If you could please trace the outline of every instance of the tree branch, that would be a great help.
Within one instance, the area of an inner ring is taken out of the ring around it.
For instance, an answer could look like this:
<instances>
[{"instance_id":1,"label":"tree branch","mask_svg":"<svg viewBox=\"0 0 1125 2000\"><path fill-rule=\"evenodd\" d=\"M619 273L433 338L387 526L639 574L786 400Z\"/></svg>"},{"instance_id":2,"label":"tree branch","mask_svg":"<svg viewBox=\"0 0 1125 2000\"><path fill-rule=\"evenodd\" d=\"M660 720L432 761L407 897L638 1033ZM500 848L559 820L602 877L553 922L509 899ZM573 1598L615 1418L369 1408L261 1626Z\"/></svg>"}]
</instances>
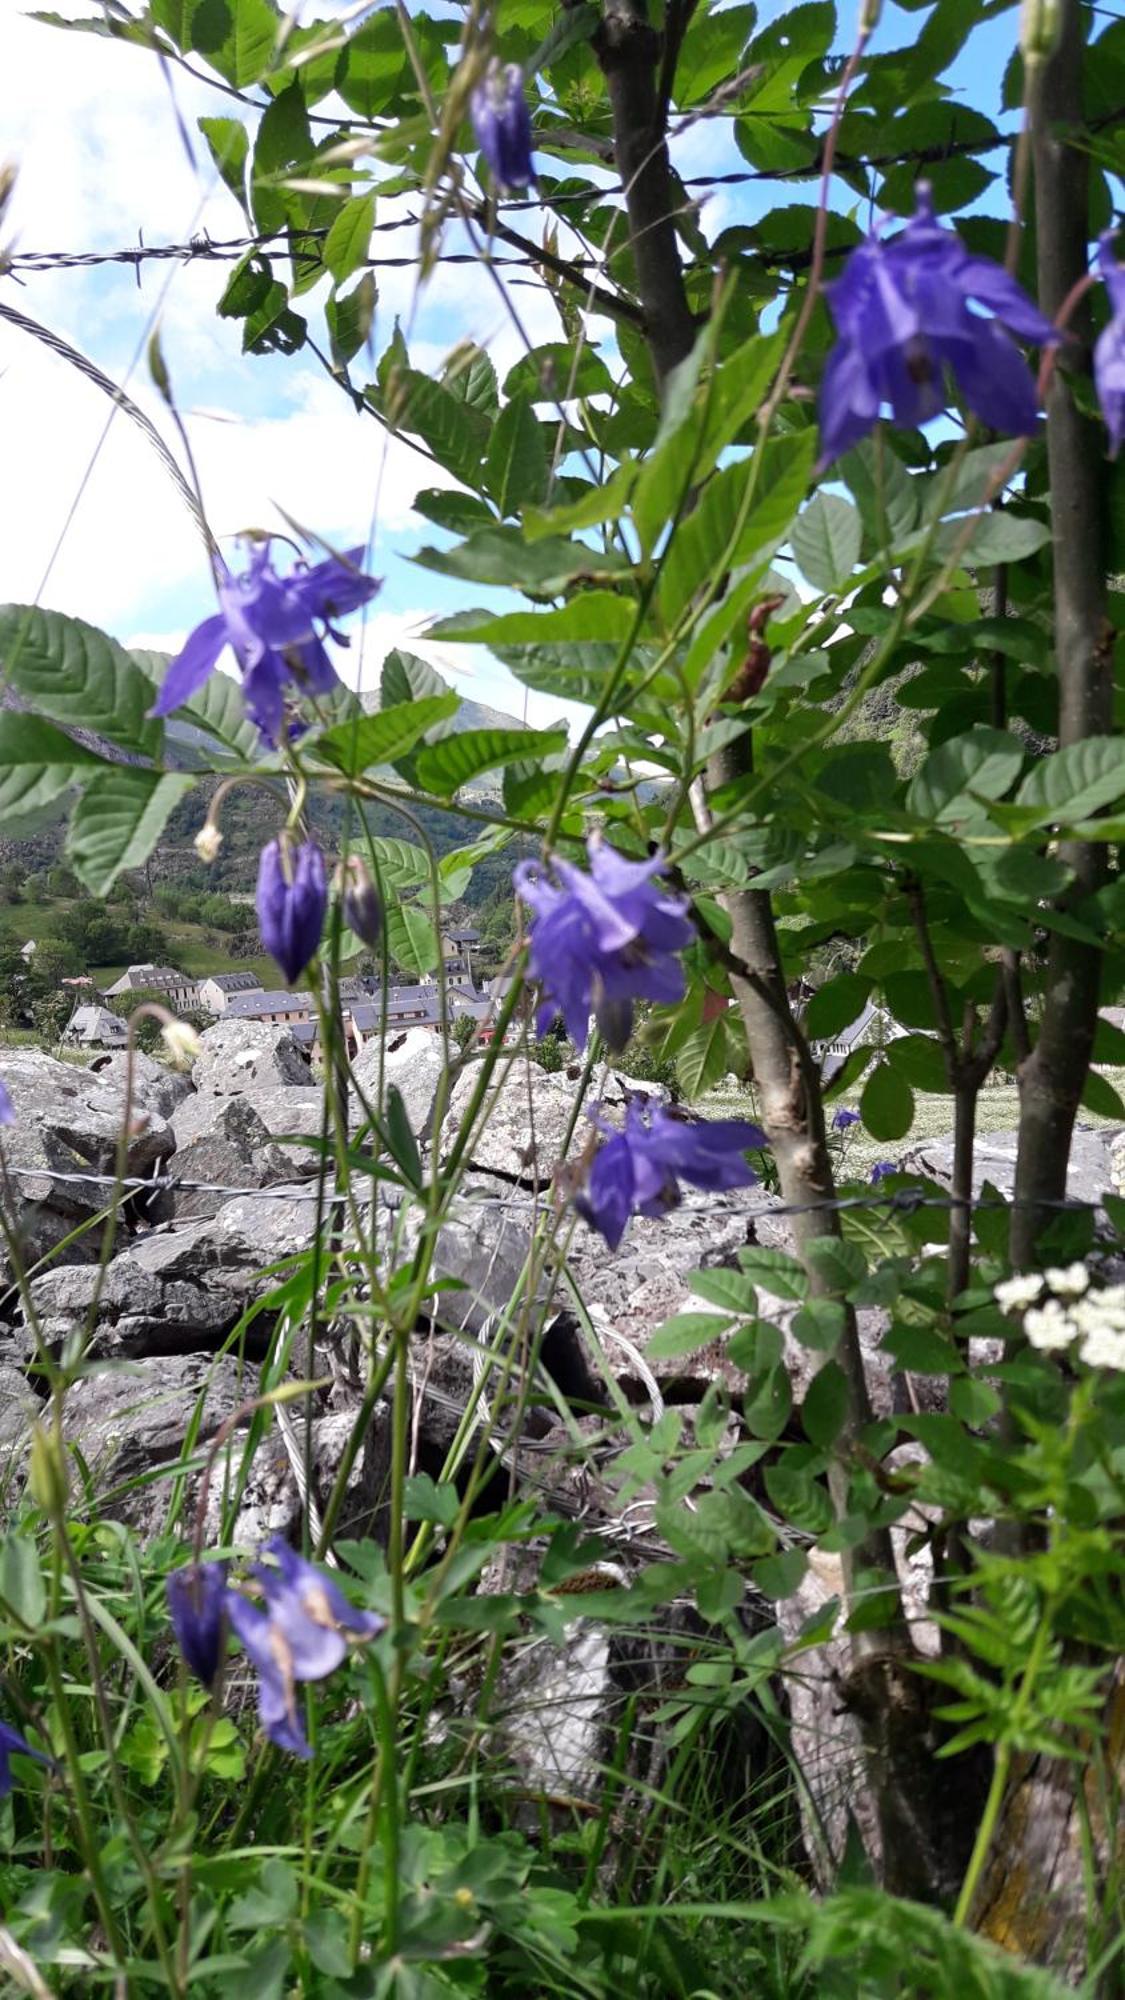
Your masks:
<instances>
[{"instance_id":1,"label":"tree branch","mask_svg":"<svg viewBox=\"0 0 1125 2000\"><path fill-rule=\"evenodd\" d=\"M1096 427L1080 413L1063 367L1055 367L1047 401L1047 442L1052 511L1060 748L1109 731L1112 725L1112 631L1106 620L1103 520L1103 443ZM1034 1262L1036 1241L1050 1214L1048 1204L1064 1198L1073 1128L1090 1063L1097 1020L1102 949L1056 932L1051 936L1041 1025L1037 1043L1020 1067L1021 1112L1011 1239L1012 1261L1019 1267ZM1070 140L1082 127L1084 38L1080 0L1062 0L1062 37L1038 82L1032 106L1040 305L1051 316L1086 272L1089 219L1089 164L1085 149ZM1100 887L1105 871L1104 849L1093 843L1066 841L1058 851L1075 875L1065 902L1080 903ZM1089 302L1083 299L1071 322L1070 365L1089 372Z\"/></svg>"}]
</instances>

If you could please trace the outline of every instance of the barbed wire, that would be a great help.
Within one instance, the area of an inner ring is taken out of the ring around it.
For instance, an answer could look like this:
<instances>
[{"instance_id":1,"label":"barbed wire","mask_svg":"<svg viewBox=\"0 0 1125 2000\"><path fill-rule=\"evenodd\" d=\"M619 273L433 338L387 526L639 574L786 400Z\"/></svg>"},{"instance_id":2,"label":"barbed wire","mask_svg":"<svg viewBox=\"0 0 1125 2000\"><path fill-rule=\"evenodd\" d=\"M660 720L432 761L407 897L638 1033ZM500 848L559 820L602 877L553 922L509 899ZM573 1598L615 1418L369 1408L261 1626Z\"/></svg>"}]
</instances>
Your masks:
<instances>
[{"instance_id":1,"label":"barbed wire","mask_svg":"<svg viewBox=\"0 0 1125 2000\"><path fill-rule=\"evenodd\" d=\"M1030 1209L1097 1213L1104 1201L1073 1197L1047 1199L930 1193L921 1185L881 1192L874 1188L858 1193L803 1203L770 1202L762 1212L772 1219L872 1208L908 1215L924 1209L952 1212L966 1208L979 1212ZM7 1164L10 1179L112 1187L124 1192L151 1195L166 1191L178 1194L221 1194L229 1201L244 1199L296 1202L342 1202L352 1198L350 1191L295 1187L291 1184L241 1187L182 1179L170 1172L145 1177ZM530 1199L536 1191L535 1184L513 1179L508 1195L487 1196L474 1189L466 1198L475 1206L512 1206L515 1197L525 1192ZM362 1182L364 1168L356 1166L355 1173ZM540 1179L537 1190L542 1193L548 1183ZM1119 1199L1114 1187L1103 1192ZM903 1174L918 1171L904 1166Z\"/></svg>"}]
</instances>

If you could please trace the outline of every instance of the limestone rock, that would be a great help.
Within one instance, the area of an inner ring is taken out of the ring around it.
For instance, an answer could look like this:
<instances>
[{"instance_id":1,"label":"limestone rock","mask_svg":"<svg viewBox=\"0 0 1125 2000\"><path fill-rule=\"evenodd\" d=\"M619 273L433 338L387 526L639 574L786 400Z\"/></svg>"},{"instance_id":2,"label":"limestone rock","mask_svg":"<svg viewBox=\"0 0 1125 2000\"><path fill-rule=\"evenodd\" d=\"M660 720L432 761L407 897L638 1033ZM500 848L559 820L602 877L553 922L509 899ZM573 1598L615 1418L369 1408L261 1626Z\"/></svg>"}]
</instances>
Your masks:
<instances>
[{"instance_id":1,"label":"limestone rock","mask_svg":"<svg viewBox=\"0 0 1125 2000\"><path fill-rule=\"evenodd\" d=\"M190 1075L138 1049L133 1056L133 1104L170 1120L178 1107L194 1093ZM120 1049L96 1058L90 1066L90 1074L98 1076L104 1085L116 1088L124 1101L127 1066L127 1052Z\"/></svg>"},{"instance_id":2,"label":"limestone rock","mask_svg":"<svg viewBox=\"0 0 1125 2000\"><path fill-rule=\"evenodd\" d=\"M0 1072L14 1102L16 1121L4 1129L0 1144L14 1211L11 1216L26 1264L36 1262L81 1223L106 1207L116 1166L124 1096L119 1079L56 1060L36 1049L6 1050ZM150 1176L174 1150L175 1136L159 1112L141 1108L135 1113L125 1156L125 1171L128 1178ZM101 1247L96 1230L72 1243L67 1254L71 1262L94 1258Z\"/></svg>"},{"instance_id":3,"label":"limestone rock","mask_svg":"<svg viewBox=\"0 0 1125 2000\"><path fill-rule=\"evenodd\" d=\"M202 1052L193 1066L192 1080L197 1091L210 1095L238 1095L262 1086L307 1086L312 1082L310 1062L286 1026L238 1019L218 1022L201 1036Z\"/></svg>"},{"instance_id":4,"label":"limestone rock","mask_svg":"<svg viewBox=\"0 0 1125 2000\"><path fill-rule=\"evenodd\" d=\"M106 1368L82 1378L71 1388L65 1403L63 1426L64 1443L78 1447L94 1481L101 1510L112 1518L126 1520L148 1535L159 1530L173 1489L171 1478L140 1485L133 1484L163 1465L173 1469L194 1426L197 1444L205 1444L240 1403L256 1395L257 1371L232 1357L189 1354L162 1357ZM75 1498L79 1491L76 1478L72 1483Z\"/></svg>"},{"instance_id":5,"label":"limestone rock","mask_svg":"<svg viewBox=\"0 0 1125 2000\"><path fill-rule=\"evenodd\" d=\"M415 1028L397 1034L392 1030L388 1035L382 1061L383 1091L393 1085L400 1091L411 1127L418 1138L424 1138L429 1131L436 1092L447 1063L447 1046L442 1036L425 1029ZM353 1094L355 1124L359 1127L364 1117L359 1091L377 1112L380 1075L380 1044L374 1039L361 1050L352 1065L352 1077L359 1090Z\"/></svg>"}]
</instances>

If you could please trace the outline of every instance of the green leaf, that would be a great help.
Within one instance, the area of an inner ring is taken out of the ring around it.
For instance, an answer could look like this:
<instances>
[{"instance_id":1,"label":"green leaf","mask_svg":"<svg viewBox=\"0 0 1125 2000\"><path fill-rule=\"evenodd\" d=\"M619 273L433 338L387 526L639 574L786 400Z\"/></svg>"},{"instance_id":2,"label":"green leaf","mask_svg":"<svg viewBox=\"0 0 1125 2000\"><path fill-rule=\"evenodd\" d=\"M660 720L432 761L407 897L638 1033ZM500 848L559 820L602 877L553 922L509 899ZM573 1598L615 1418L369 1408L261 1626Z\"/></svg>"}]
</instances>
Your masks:
<instances>
[{"instance_id":1,"label":"green leaf","mask_svg":"<svg viewBox=\"0 0 1125 2000\"><path fill-rule=\"evenodd\" d=\"M492 647L522 645L544 646L587 641L621 642L630 634L636 622L636 611L625 599L611 591L585 590L560 609L492 615L486 612L466 612L442 621L431 628L431 635L462 643L482 642Z\"/></svg>"},{"instance_id":2,"label":"green leaf","mask_svg":"<svg viewBox=\"0 0 1125 2000\"><path fill-rule=\"evenodd\" d=\"M1120 1095L1107 1080L1093 1070L1087 1072L1080 1100L1084 1108L1100 1116L1116 1120L1125 1120L1125 1106Z\"/></svg>"},{"instance_id":3,"label":"green leaf","mask_svg":"<svg viewBox=\"0 0 1125 2000\"><path fill-rule=\"evenodd\" d=\"M837 1292L846 1296L853 1287L863 1281L867 1274L867 1264L862 1252L856 1244L829 1236L823 1236L814 1239L806 1245L806 1254L819 1276Z\"/></svg>"},{"instance_id":4,"label":"green leaf","mask_svg":"<svg viewBox=\"0 0 1125 2000\"><path fill-rule=\"evenodd\" d=\"M385 1109L380 1128L385 1135L389 1152L410 1186L420 1190L424 1184L419 1149L401 1092L397 1085L391 1084L387 1088Z\"/></svg>"},{"instance_id":5,"label":"green leaf","mask_svg":"<svg viewBox=\"0 0 1125 2000\"><path fill-rule=\"evenodd\" d=\"M104 760L37 715L5 710L0 711L0 820L9 819L45 807L63 795L91 767L107 769Z\"/></svg>"},{"instance_id":6,"label":"green leaf","mask_svg":"<svg viewBox=\"0 0 1125 2000\"><path fill-rule=\"evenodd\" d=\"M690 1274L688 1280L690 1290L696 1295L729 1312L754 1316L757 1312L757 1300L753 1285L745 1274L720 1268L696 1271Z\"/></svg>"},{"instance_id":7,"label":"green leaf","mask_svg":"<svg viewBox=\"0 0 1125 2000\"><path fill-rule=\"evenodd\" d=\"M944 1057L938 1040L926 1035L912 1034L895 1038L887 1044L886 1057L892 1067L900 1072L914 1089L944 1095L949 1089Z\"/></svg>"},{"instance_id":8,"label":"green leaf","mask_svg":"<svg viewBox=\"0 0 1125 2000\"><path fill-rule=\"evenodd\" d=\"M373 192L356 196L344 202L329 229L323 245L324 262L337 285L342 284L364 263L368 255L375 214L375 197Z\"/></svg>"},{"instance_id":9,"label":"green leaf","mask_svg":"<svg viewBox=\"0 0 1125 2000\"><path fill-rule=\"evenodd\" d=\"M832 1511L828 1495L806 1464L801 1462L805 1447L789 1451L775 1464L766 1466L764 1476L767 1492L771 1501L783 1517L798 1527L814 1535L823 1533L831 1523Z\"/></svg>"},{"instance_id":10,"label":"green leaf","mask_svg":"<svg viewBox=\"0 0 1125 2000\"><path fill-rule=\"evenodd\" d=\"M386 916L388 945L391 956L403 968L420 976L433 971L439 961L439 945L432 923L420 909L410 903L398 903L387 909Z\"/></svg>"},{"instance_id":11,"label":"green leaf","mask_svg":"<svg viewBox=\"0 0 1125 2000\"><path fill-rule=\"evenodd\" d=\"M654 1359L674 1359L697 1351L709 1345L729 1331L732 1322L721 1314L698 1312L687 1312L674 1315L662 1323L647 1344L647 1353Z\"/></svg>"},{"instance_id":12,"label":"green leaf","mask_svg":"<svg viewBox=\"0 0 1125 2000\"><path fill-rule=\"evenodd\" d=\"M403 703L447 694L451 691L448 684L436 670L418 656L397 649L388 653L383 663L381 675L380 706L384 709Z\"/></svg>"},{"instance_id":13,"label":"green leaf","mask_svg":"<svg viewBox=\"0 0 1125 2000\"><path fill-rule=\"evenodd\" d=\"M580 541L559 537L529 541L517 528L506 524L491 523L472 532L464 541L449 549L423 547L412 559L421 566L469 581L519 589L542 596L558 596L577 579L585 580L629 570L628 559L620 549L597 550Z\"/></svg>"},{"instance_id":14,"label":"green leaf","mask_svg":"<svg viewBox=\"0 0 1125 2000\"><path fill-rule=\"evenodd\" d=\"M502 516L515 516L524 505L541 503L546 497L549 468L543 428L534 414L529 398L518 395L509 400L496 423L485 459L483 479L486 488Z\"/></svg>"},{"instance_id":15,"label":"green leaf","mask_svg":"<svg viewBox=\"0 0 1125 2000\"><path fill-rule=\"evenodd\" d=\"M555 756L566 749L568 738L565 730L547 731L476 729L449 736L419 753L415 767L417 782L423 789L449 796L483 772L511 762Z\"/></svg>"},{"instance_id":16,"label":"green leaf","mask_svg":"<svg viewBox=\"0 0 1125 2000\"><path fill-rule=\"evenodd\" d=\"M804 1300L808 1290L808 1276L799 1261L787 1252L757 1246L741 1249L738 1254L739 1265L753 1283L784 1299Z\"/></svg>"},{"instance_id":17,"label":"green leaf","mask_svg":"<svg viewBox=\"0 0 1125 2000\"><path fill-rule=\"evenodd\" d=\"M872 1137L881 1140L898 1140L910 1130L914 1115L914 1098L910 1085L902 1074L885 1061L875 1067L864 1088L860 1102L860 1110L863 1123Z\"/></svg>"},{"instance_id":18,"label":"green leaf","mask_svg":"<svg viewBox=\"0 0 1125 2000\"><path fill-rule=\"evenodd\" d=\"M727 569L767 567L771 556L788 535L807 486L816 444L812 430L773 439L750 456L716 472L705 487L697 507L682 519L666 554L658 589L661 612L669 626L675 622L705 581Z\"/></svg>"},{"instance_id":19,"label":"green leaf","mask_svg":"<svg viewBox=\"0 0 1125 2000\"><path fill-rule=\"evenodd\" d=\"M802 1547L794 1546L754 1563L751 1567L750 1573L753 1583L768 1599L781 1600L792 1596L801 1584L808 1565L808 1555Z\"/></svg>"},{"instance_id":20,"label":"green leaf","mask_svg":"<svg viewBox=\"0 0 1125 2000\"><path fill-rule=\"evenodd\" d=\"M0 1597L25 1627L35 1630L41 1625L47 1609L47 1595L36 1544L29 1534L13 1531L7 1535L0 1549Z\"/></svg>"},{"instance_id":21,"label":"green leaf","mask_svg":"<svg viewBox=\"0 0 1125 2000\"><path fill-rule=\"evenodd\" d=\"M721 1014L715 1020L703 1024L691 1034L676 1056L676 1075L685 1094L690 1100L701 1096L733 1068L740 1068L745 1059L745 1050L739 1039L737 1023L727 1014Z\"/></svg>"},{"instance_id":22,"label":"green leaf","mask_svg":"<svg viewBox=\"0 0 1125 2000\"><path fill-rule=\"evenodd\" d=\"M791 543L796 561L809 583L822 592L837 592L845 587L860 559L862 536L861 518L857 509L842 497L819 491L792 524Z\"/></svg>"},{"instance_id":23,"label":"green leaf","mask_svg":"<svg viewBox=\"0 0 1125 2000\"><path fill-rule=\"evenodd\" d=\"M380 883L385 892L395 893L430 881L430 867L428 857L423 849L401 839L376 837L363 845L363 852L377 867Z\"/></svg>"},{"instance_id":24,"label":"green leaf","mask_svg":"<svg viewBox=\"0 0 1125 2000\"><path fill-rule=\"evenodd\" d=\"M845 1311L839 1300L814 1297L807 1300L793 1317L792 1330L794 1337L804 1346L813 1351L831 1353L837 1346L845 1328Z\"/></svg>"},{"instance_id":25,"label":"green leaf","mask_svg":"<svg viewBox=\"0 0 1125 2000\"><path fill-rule=\"evenodd\" d=\"M294 81L274 98L261 117L254 146L251 191L252 211L259 230L264 234L282 230L295 218L294 198L276 183L307 163L314 152L306 105L299 83Z\"/></svg>"},{"instance_id":26,"label":"green leaf","mask_svg":"<svg viewBox=\"0 0 1125 2000\"><path fill-rule=\"evenodd\" d=\"M964 1364L954 1345L931 1329L920 1325L894 1325L884 1337L882 1345L901 1368L916 1373L940 1376L949 1376L962 1373Z\"/></svg>"},{"instance_id":27,"label":"green leaf","mask_svg":"<svg viewBox=\"0 0 1125 2000\"><path fill-rule=\"evenodd\" d=\"M1024 746L1010 733L977 724L971 731L948 739L931 752L907 791L907 810L929 823L940 819L955 801L969 792L992 801L1001 797L1017 779L1024 763Z\"/></svg>"},{"instance_id":28,"label":"green leaf","mask_svg":"<svg viewBox=\"0 0 1125 2000\"><path fill-rule=\"evenodd\" d=\"M499 412L499 390L495 369L489 354L472 340L467 339L458 343L446 358L440 378L443 386L455 397L479 413L492 426Z\"/></svg>"},{"instance_id":29,"label":"green leaf","mask_svg":"<svg viewBox=\"0 0 1125 2000\"><path fill-rule=\"evenodd\" d=\"M206 141L213 160L223 182L239 203L245 213L249 214L246 191L246 168L249 155L249 138L245 124L234 118L200 116L196 122Z\"/></svg>"},{"instance_id":30,"label":"green leaf","mask_svg":"<svg viewBox=\"0 0 1125 2000\"><path fill-rule=\"evenodd\" d=\"M849 1404L847 1378L836 1360L828 1360L814 1376L800 1406L801 1423L811 1442L826 1450L833 1445L847 1419Z\"/></svg>"},{"instance_id":31,"label":"green leaf","mask_svg":"<svg viewBox=\"0 0 1125 2000\"><path fill-rule=\"evenodd\" d=\"M433 725L452 718L460 705L460 697L452 689L442 694L400 703L334 726L318 739L316 747L320 755L350 776L355 776L369 769L395 762L417 745Z\"/></svg>"},{"instance_id":32,"label":"green leaf","mask_svg":"<svg viewBox=\"0 0 1125 2000\"><path fill-rule=\"evenodd\" d=\"M146 718L153 699L152 685L123 647L102 632L80 620L34 607L6 606L0 609L0 675L41 713L61 723L102 735L131 749L155 755L161 739L161 726Z\"/></svg>"},{"instance_id":33,"label":"green leaf","mask_svg":"<svg viewBox=\"0 0 1125 2000\"><path fill-rule=\"evenodd\" d=\"M1050 525L1005 510L983 512L971 526L968 518L955 519L942 525L934 539L934 560L940 564L957 552L959 561L977 566L1020 561L1033 554L1051 540Z\"/></svg>"},{"instance_id":34,"label":"green leaf","mask_svg":"<svg viewBox=\"0 0 1125 2000\"><path fill-rule=\"evenodd\" d=\"M484 414L436 380L396 361L387 371L385 382L369 386L365 393L391 430L420 438L440 464L469 487L477 486L482 458L490 442L492 425Z\"/></svg>"},{"instance_id":35,"label":"green leaf","mask_svg":"<svg viewBox=\"0 0 1125 2000\"><path fill-rule=\"evenodd\" d=\"M813 995L806 1007L802 1025L807 1036L814 1041L828 1040L852 1024L861 1014L871 990L871 980L857 973L842 973L830 980Z\"/></svg>"},{"instance_id":36,"label":"green leaf","mask_svg":"<svg viewBox=\"0 0 1125 2000\"><path fill-rule=\"evenodd\" d=\"M338 295L325 300L325 318L329 329L332 359L336 367L345 367L369 338L374 323L377 300L377 288L373 272L365 271L350 293Z\"/></svg>"},{"instance_id":37,"label":"green leaf","mask_svg":"<svg viewBox=\"0 0 1125 2000\"><path fill-rule=\"evenodd\" d=\"M1125 760L1120 737L1092 736L1038 760L1026 777L1015 799L1018 806L1035 810L1037 825L1057 819L1073 819L1125 798Z\"/></svg>"},{"instance_id":38,"label":"green leaf","mask_svg":"<svg viewBox=\"0 0 1125 2000\"><path fill-rule=\"evenodd\" d=\"M157 843L172 810L193 787L193 777L122 766L99 773L83 787L72 815L67 841L67 853L78 877L94 895L104 895L122 869L142 867Z\"/></svg>"},{"instance_id":39,"label":"green leaf","mask_svg":"<svg viewBox=\"0 0 1125 2000\"><path fill-rule=\"evenodd\" d=\"M920 507L919 484L908 471L892 447L884 427L880 426L873 439L864 442L846 454L839 465L842 477L856 500L873 545L877 548L894 550L909 539L918 524Z\"/></svg>"},{"instance_id":40,"label":"green leaf","mask_svg":"<svg viewBox=\"0 0 1125 2000\"><path fill-rule=\"evenodd\" d=\"M349 38L339 60L336 81L340 95L349 109L363 119L384 118L409 79L409 57L400 24L392 7L383 7L369 17Z\"/></svg>"}]
</instances>

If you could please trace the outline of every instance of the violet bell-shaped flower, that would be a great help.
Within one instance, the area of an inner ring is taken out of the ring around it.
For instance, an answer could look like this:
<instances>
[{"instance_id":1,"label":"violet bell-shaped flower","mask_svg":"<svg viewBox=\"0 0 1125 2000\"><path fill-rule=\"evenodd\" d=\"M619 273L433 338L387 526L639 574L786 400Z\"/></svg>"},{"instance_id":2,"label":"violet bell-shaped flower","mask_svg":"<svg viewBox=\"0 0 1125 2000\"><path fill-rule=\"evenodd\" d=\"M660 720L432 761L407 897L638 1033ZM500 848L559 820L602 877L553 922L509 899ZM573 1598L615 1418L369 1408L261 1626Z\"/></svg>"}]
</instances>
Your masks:
<instances>
[{"instance_id":1,"label":"violet bell-shaped flower","mask_svg":"<svg viewBox=\"0 0 1125 2000\"><path fill-rule=\"evenodd\" d=\"M820 393L821 471L868 434L887 405L897 425L910 429L943 412L948 402L946 371L950 371L968 408L992 429L1016 436L1032 435L1038 422L1039 402L1036 380L1010 334L1044 347L1062 335L1038 310L1014 278L992 259L972 255L957 233L936 221L929 186L919 182L915 217L888 243L876 230L851 254L838 280L824 288L839 336L826 364Z\"/></svg>"},{"instance_id":2,"label":"violet bell-shaped flower","mask_svg":"<svg viewBox=\"0 0 1125 2000\"><path fill-rule=\"evenodd\" d=\"M841 1107L835 1113L832 1119L832 1129L840 1133L860 1121L860 1114L854 1109L847 1107Z\"/></svg>"},{"instance_id":3,"label":"violet bell-shaped flower","mask_svg":"<svg viewBox=\"0 0 1125 2000\"><path fill-rule=\"evenodd\" d=\"M584 1192L575 1199L579 1213L616 1251L631 1215L661 1216L679 1203L681 1180L710 1193L756 1184L758 1176L743 1155L768 1148L769 1140L762 1129L748 1120L694 1120L675 1109L634 1096L627 1105L624 1126L618 1131L594 1119L607 1136L594 1158Z\"/></svg>"},{"instance_id":4,"label":"violet bell-shaped flower","mask_svg":"<svg viewBox=\"0 0 1125 2000\"><path fill-rule=\"evenodd\" d=\"M33 1748L16 1728L0 1721L0 1799L6 1797L12 1790L14 1779L9 1760L13 1754L24 1755L52 1769L56 1768L53 1758Z\"/></svg>"},{"instance_id":5,"label":"violet bell-shaped flower","mask_svg":"<svg viewBox=\"0 0 1125 2000\"><path fill-rule=\"evenodd\" d=\"M515 891L532 909L529 956L530 973L540 984L543 996L537 1012L537 1031L541 1037L559 1013L571 1039L579 1050L585 1048L591 1012L608 1047L618 1052L632 1033L633 1003L637 998L672 1005L684 996L684 974L675 955L692 942L696 934L687 916L689 899L661 887L656 879L667 865L661 852L641 862L628 861L594 836L588 841L589 875L560 857L553 859L549 876L538 862L521 862L512 874Z\"/></svg>"},{"instance_id":6,"label":"violet bell-shaped flower","mask_svg":"<svg viewBox=\"0 0 1125 2000\"><path fill-rule=\"evenodd\" d=\"M241 673L245 707L266 742L278 747L286 733L286 692L291 687L297 695L331 694L340 682L324 645L325 635L345 646L348 642L334 627L334 622L372 599L381 584L359 568L365 552L359 547L307 567L299 565L283 576L273 567L269 540L252 547L246 569L237 575L219 561L216 575L220 612L196 626L176 659L170 665L150 714L163 717L191 699L204 684L227 645L233 650Z\"/></svg>"},{"instance_id":7,"label":"violet bell-shaped flower","mask_svg":"<svg viewBox=\"0 0 1125 2000\"><path fill-rule=\"evenodd\" d=\"M170 1574L165 1583L170 1616L179 1649L190 1669L205 1686L211 1687L218 1673L222 1658L226 1623L226 1564L215 1563L191 1563Z\"/></svg>"},{"instance_id":8,"label":"violet bell-shaped flower","mask_svg":"<svg viewBox=\"0 0 1125 2000\"><path fill-rule=\"evenodd\" d=\"M1111 229L1103 233L1099 240L1099 265L1111 306L1111 318L1099 336L1094 347L1093 366L1096 391L1110 440L1110 456L1115 459L1125 438L1125 268L1118 261L1112 249L1115 231Z\"/></svg>"},{"instance_id":9,"label":"violet bell-shaped flower","mask_svg":"<svg viewBox=\"0 0 1125 2000\"><path fill-rule=\"evenodd\" d=\"M16 1119L15 1107L7 1087L0 1080L0 1126L13 1124Z\"/></svg>"},{"instance_id":10,"label":"violet bell-shaped flower","mask_svg":"<svg viewBox=\"0 0 1125 2000\"><path fill-rule=\"evenodd\" d=\"M482 81L471 94L470 114L476 140L494 178L501 190L523 190L537 179L531 159L532 137L530 114L525 95L522 69L516 64L504 65L494 56L489 63Z\"/></svg>"},{"instance_id":11,"label":"violet bell-shaped flower","mask_svg":"<svg viewBox=\"0 0 1125 2000\"><path fill-rule=\"evenodd\" d=\"M289 985L293 985L317 953L328 904L327 874L323 853L311 840L296 846L285 833L262 849L257 882L256 903L261 941L280 966Z\"/></svg>"},{"instance_id":12,"label":"violet bell-shaped flower","mask_svg":"<svg viewBox=\"0 0 1125 2000\"><path fill-rule=\"evenodd\" d=\"M302 1558L279 1536L267 1545L277 1567L256 1566L255 1574L264 1592L264 1606L258 1606L236 1592L228 1592L227 1610L233 1626L259 1677L259 1712L263 1729L273 1742L299 1756L309 1756L309 1749L296 1707L295 1685L327 1678L343 1661L351 1644L371 1639L384 1629L385 1621L376 1613L356 1610L329 1575Z\"/></svg>"}]
</instances>

